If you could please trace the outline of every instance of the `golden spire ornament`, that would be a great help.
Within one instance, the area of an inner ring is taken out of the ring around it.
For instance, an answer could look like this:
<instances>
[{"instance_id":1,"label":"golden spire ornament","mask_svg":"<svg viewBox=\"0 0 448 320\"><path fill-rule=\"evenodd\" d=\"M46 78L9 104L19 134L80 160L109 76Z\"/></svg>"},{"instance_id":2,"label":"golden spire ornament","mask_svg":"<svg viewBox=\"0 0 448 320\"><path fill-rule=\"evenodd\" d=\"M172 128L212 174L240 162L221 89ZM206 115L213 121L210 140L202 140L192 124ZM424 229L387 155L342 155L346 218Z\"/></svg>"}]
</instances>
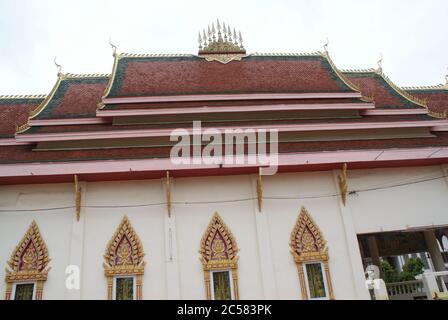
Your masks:
<instances>
[{"instance_id":1,"label":"golden spire ornament","mask_svg":"<svg viewBox=\"0 0 448 320\"><path fill-rule=\"evenodd\" d=\"M217 61L223 63L227 63L234 60L240 60L247 55L243 43L241 32L237 32L233 27L233 35L230 25L223 22L221 23L218 18L215 25L215 21L205 29L201 32L199 32L198 43L199 41L199 49L198 56L204 58L208 61Z\"/></svg>"}]
</instances>

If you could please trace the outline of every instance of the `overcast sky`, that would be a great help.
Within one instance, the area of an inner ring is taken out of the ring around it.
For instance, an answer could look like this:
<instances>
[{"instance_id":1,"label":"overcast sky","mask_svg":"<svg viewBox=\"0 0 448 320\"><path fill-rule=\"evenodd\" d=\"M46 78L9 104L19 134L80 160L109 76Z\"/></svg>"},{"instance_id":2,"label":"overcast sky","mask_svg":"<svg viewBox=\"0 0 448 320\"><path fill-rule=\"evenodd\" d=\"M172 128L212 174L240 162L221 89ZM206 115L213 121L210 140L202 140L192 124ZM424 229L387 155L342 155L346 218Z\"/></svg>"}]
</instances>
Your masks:
<instances>
[{"instance_id":1,"label":"overcast sky","mask_svg":"<svg viewBox=\"0 0 448 320\"><path fill-rule=\"evenodd\" d=\"M0 94L44 94L49 92L55 82L57 72L53 62L54 55L63 67L63 72L80 73L111 73L113 59L108 41L110 36L120 52L139 53L197 53L197 33L217 18L241 30L247 52L312 52L321 50L328 36L330 42L329 51L338 68L366 68L375 67L380 54L384 55L384 71L397 85L430 85L442 83L448 67L448 0L346 0L342 1L330 0L229 0L223 1L147 0L0 0Z\"/></svg>"}]
</instances>

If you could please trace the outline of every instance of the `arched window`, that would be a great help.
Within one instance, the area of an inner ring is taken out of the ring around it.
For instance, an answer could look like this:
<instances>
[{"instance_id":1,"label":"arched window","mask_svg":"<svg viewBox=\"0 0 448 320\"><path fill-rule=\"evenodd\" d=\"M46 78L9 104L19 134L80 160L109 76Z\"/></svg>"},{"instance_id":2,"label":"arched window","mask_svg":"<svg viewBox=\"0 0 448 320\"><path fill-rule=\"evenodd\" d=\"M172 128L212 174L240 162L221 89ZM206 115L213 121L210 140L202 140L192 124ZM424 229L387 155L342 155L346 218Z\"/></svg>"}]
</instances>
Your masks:
<instances>
[{"instance_id":1,"label":"arched window","mask_svg":"<svg viewBox=\"0 0 448 320\"><path fill-rule=\"evenodd\" d=\"M209 225L202 238L200 251L204 274L206 296L208 300L238 300L239 296L238 291L238 275L237 271L238 267L238 259L237 254L238 250L236 242L231 232L225 224L219 214L215 212Z\"/></svg>"},{"instance_id":2,"label":"arched window","mask_svg":"<svg viewBox=\"0 0 448 320\"><path fill-rule=\"evenodd\" d=\"M297 266L302 296L304 300L334 299L328 262L329 258L326 243L321 232L310 216L306 209L302 206L301 211L295 226L291 234L290 245L292 255Z\"/></svg>"},{"instance_id":3,"label":"arched window","mask_svg":"<svg viewBox=\"0 0 448 320\"><path fill-rule=\"evenodd\" d=\"M39 229L35 221L33 221L22 239L13 252L8 262L8 266L6 269L6 280L7 286L5 299L8 300L12 299L17 300L42 300L44 282L47 280L49 269L48 265L50 261L46 245L40 234Z\"/></svg>"},{"instance_id":4,"label":"arched window","mask_svg":"<svg viewBox=\"0 0 448 320\"><path fill-rule=\"evenodd\" d=\"M118 227L112 238L108 243L104 257L104 268L108 283L108 300L142 300L142 277L144 273L145 262L143 260L144 254L141 242L130 223L129 219L125 216Z\"/></svg>"}]
</instances>

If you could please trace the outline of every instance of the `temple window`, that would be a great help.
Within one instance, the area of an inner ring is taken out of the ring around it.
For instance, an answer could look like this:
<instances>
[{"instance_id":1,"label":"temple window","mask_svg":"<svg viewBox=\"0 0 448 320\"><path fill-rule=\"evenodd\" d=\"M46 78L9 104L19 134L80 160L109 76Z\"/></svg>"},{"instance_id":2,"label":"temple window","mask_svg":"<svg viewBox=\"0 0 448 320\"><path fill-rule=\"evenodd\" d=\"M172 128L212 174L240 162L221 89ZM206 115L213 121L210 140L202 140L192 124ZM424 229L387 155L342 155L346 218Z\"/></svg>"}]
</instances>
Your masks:
<instances>
[{"instance_id":1,"label":"temple window","mask_svg":"<svg viewBox=\"0 0 448 320\"><path fill-rule=\"evenodd\" d=\"M18 300L42 300L44 283L47 279L49 269L48 265L50 261L46 245L41 235L38 227L35 221L33 221L22 239L16 247L11 256L8 262L8 266L6 270L6 280L7 286L5 300L13 299Z\"/></svg>"},{"instance_id":2,"label":"temple window","mask_svg":"<svg viewBox=\"0 0 448 320\"><path fill-rule=\"evenodd\" d=\"M14 300L34 300L35 298L35 283L15 283L14 286L12 295Z\"/></svg>"},{"instance_id":3,"label":"temple window","mask_svg":"<svg viewBox=\"0 0 448 320\"><path fill-rule=\"evenodd\" d=\"M128 218L125 216L118 227L112 238L108 243L104 257L104 268L108 286L107 294L108 300L142 300L142 277L144 273L145 262L143 261L144 254L140 239L134 230Z\"/></svg>"},{"instance_id":4,"label":"temple window","mask_svg":"<svg viewBox=\"0 0 448 320\"><path fill-rule=\"evenodd\" d=\"M232 284L231 279L232 279L231 270L226 270L222 271L211 271L211 289L212 295L211 300L232 300L233 294Z\"/></svg>"},{"instance_id":5,"label":"temple window","mask_svg":"<svg viewBox=\"0 0 448 320\"><path fill-rule=\"evenodd\" d=\"M238 258L237 254L238 250L236 242L231 232L225 224L219 214L215 212L209 225L202 238L200 251L203 268L206 296L207 300L238 300L239 296L238 291L238 275L237 271L238 267Z\"/></svg>"},{"instance_id":6,"label":"temple window","mask_svg":"<svg viewBox=\"0 0 448 320\"><path fill-rule=\"evenodd\" d=\"M114 300L135 300L135 292L136 292L135 288L136 280L135 282L135 277L114 277Z\"/></svg>"},{"instance_id":7,"label":"temple window","mask_svg":"<svg viewBox=\"0 0 448 320\"><path fill-rule=\"evenodd\" d=\"M312 300L323 299L328 299L327 289L326 282L323 271L323 263L319 262L320 263L308 263L304 264L304 270L306 281L306 285L308 297Z\"/></svg>"},{"instance_id":8,"label":"temple window","mask_svg":"<svg viewBox=\"0 0 448 320\"><path fill-rule=\"evenodd\" d=\"M297 266L302 297L305 300L315 300L334 299L328 262L329 259L328 250L326 243L321 232L305 208L303 206L295 226L291 234L290 246L292 255Z\"/></svg>"}]
</instances>

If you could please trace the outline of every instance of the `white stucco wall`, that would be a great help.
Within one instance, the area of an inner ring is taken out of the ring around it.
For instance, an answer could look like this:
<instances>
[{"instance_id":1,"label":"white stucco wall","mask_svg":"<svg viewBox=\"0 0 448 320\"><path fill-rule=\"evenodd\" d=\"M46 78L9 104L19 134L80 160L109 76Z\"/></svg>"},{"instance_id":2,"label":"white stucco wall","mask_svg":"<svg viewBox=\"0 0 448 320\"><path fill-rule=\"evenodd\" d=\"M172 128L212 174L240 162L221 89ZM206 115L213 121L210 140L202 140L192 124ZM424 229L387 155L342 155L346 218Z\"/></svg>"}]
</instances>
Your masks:
<instances>
[{"instance_id":1,"label":"white stucco wall","mask_svg":"<svg viewBox=\"0 0 448 320\"><path fill-rule=\"evenodd\" d=\"M362 192L349 196L349 203L354 220L357 233L368 233L401 230L426 226L446 225L448 221L448 186L446 178L440 178L446 175L440 166L420 167L392 169L358 170L350 171L348 177L350 182L349 190L360 190L374 188L382 188L384 189ZM429 181L394 187L386 187L394 185L410 183L424 180Z\"/></svg>"},{"instance_id":2,"label":"white stucco wall","mask_svg":"<svg viewBox=\"0 0 448 320\"><path fill-rule=\"evenodd\" d=\"M13 251L28 229L32 221L35 220L50 252L50 260L51 269L43 292L44 299L58 299L64 297L65 290L65 269L68 263L73 210L68 209L40 212L0 212L0 259L1 263L0 272L0 296L4 298L6 288L5 277L5 267ZM64 207L73 205L73 185L67 184L57 184L52 185L36 185L4 186L0 187L0 209L24 210L38 208L47 208L50 203L52 207Z\"/></svg>"},{"instance_id":3,"label":"white stucco wall","mask_svg":"<svg viewBox=\"0 0 448 320\"><path fill-rule=\"evenodd\" d=\"M448 184L446 179L434 179L426 182L374 191L364 192L349 196L347 207L342 207L340 201L336 196L318 197L338 193L333 171L323 172L281 174L263 177L263 210L258 213L257 200L246 200L256 196L255 175L217 177L176 178L172 186L172 218L168 219L165 201L164 183L158 180L81 183L83 190L81 220L76 222L74 209L32 212L15 212L7 210L16 210L70 206L74 204L72 184L0 186L0 297L4 297L6 287L4 283L6 262L34 218L37 222L50 254L52 268L44 288L43 299L107 299L107 285L103 270L103 256L106 246L124 215L128 216L142 242L147 262L143 279L143 299L205 299L205 293L202 267L199 257L200 240L214 212L218 212L235 236L239 249L239 291L241 299L301 299L301 294L296 267L289 250L290 235L302 206L306 207L327 240L330 257L330 270L336 299L354 299L366 296L359 293L363 285L353 274L354 270L361 272L361 261L354 260L353 247L348 244L349 236L361 233L399 230L414 227L448 224ZM353 170L348 172L349 190L357 190L443 176L443 169L438 166L428 167L367 170ZM81 289L78 293L65 289L65 267L73 263L81 266ZM151 203L158 205L125 207L131 205L143 205ZM354 225L354 231L350 234L349 224ZM245 201L229 201L237 199Z\"/></svg>"}]
</instances>

